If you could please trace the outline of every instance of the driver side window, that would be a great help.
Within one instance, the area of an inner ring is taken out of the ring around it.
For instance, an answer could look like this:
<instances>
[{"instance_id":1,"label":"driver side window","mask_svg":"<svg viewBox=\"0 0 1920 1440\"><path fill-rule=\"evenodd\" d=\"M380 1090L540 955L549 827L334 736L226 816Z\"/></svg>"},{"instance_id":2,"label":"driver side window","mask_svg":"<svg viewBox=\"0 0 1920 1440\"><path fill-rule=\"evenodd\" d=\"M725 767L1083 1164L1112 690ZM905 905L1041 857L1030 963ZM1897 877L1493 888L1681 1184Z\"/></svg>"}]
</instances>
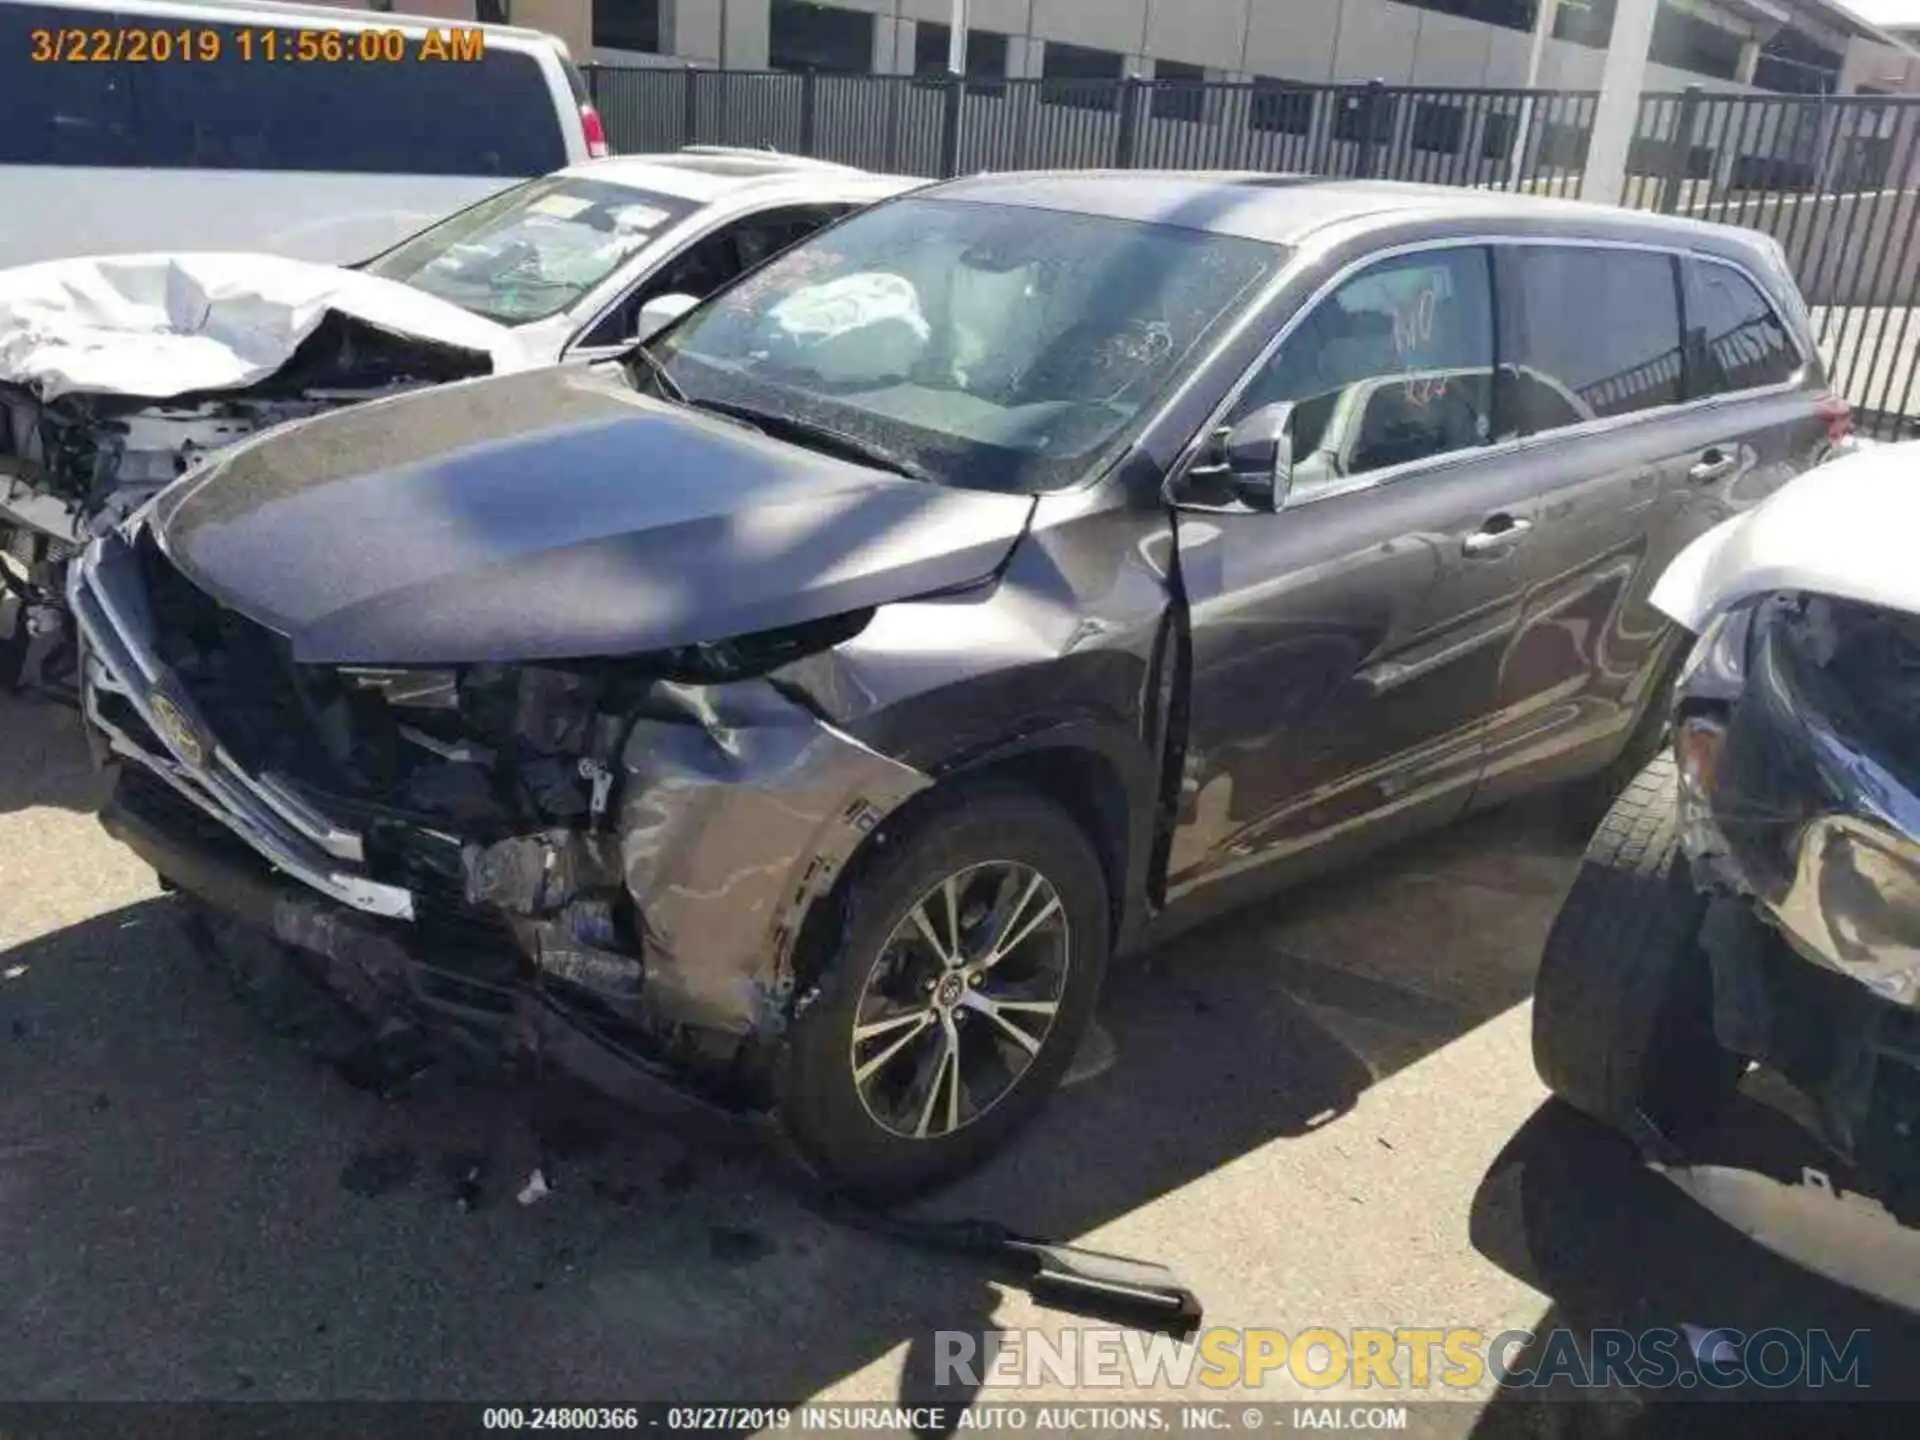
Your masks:
<instances>
[{"instance_id":1,"label":"driver side window","mask_svg":"<svg viewBox=\"0 0 1920 1440\"><path fill-rule=\"evenodd\" d=\"M1256 375L1227 418L1230 425L1263 407L1286 400L1295 403L1292 431L1296 493L1330 486L1346 478L1485 444L1492 433L1493 355L1490 259L1484 247L1460 247L1397 258L1368 268L1319 301Z\"/></svg>"}]
</instances>

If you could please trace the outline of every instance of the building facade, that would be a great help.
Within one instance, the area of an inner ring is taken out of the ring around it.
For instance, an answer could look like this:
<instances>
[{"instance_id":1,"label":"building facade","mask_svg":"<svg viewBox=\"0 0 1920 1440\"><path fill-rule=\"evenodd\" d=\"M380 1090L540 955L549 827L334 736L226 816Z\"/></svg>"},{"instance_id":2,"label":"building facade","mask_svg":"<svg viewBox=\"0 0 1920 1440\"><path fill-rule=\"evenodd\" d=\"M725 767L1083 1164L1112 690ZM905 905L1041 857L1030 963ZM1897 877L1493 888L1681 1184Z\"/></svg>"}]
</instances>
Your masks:
<instances>
[{"instance_id":1,"label":"building facade","mask_svg":"<svg viewBox=\"0 0 1920 1440\"><path fill-rule=\"evenodd\" d=\"M1508 87L1525 84L1536 0L969 0L969 71L983 77L1150 78L1319 82L1375 79L1415 86ZM354 7L514 22L555 32L579 58L618 64L722 66L739 69L809 69L846 73L904 73L945 68L951 0L398 0L343 0ZM1646 82L1650 90L1681 90L1692 84L1727 92L1868 94L1920 92L1920 60L1907 44L1860 22L1831 0L1663 0ZM1539 76L1542 87L1575 91L1599 86L1615 0L1563 0Z\"/></svg>"}]
</instances>

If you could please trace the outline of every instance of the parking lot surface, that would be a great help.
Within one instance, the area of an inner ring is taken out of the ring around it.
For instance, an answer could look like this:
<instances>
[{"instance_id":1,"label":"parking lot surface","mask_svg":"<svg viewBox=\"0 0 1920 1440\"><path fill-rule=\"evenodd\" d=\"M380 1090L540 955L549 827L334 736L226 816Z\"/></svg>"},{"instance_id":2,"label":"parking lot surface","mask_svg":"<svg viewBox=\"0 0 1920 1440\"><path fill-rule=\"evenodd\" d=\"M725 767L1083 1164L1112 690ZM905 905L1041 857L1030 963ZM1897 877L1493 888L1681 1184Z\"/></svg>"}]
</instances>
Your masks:
<instances>
[{"instance_id":1,"label":"parking lot surface","mask_svg":"<svg viewBox=\"0 0 1920 1440\"><path fill-rule=\"evenodd\" d=\"M0 1308L0 1398L454 1398L516 1402L935 1399L934 1333L1080 1326L971 1266L843 1229L804 1209L771 1162L691 1133L555 1096L428 1082L397 1098L371 1093L274 1026L274 996L241 996L201 953L152 875L100 832L88 812L101 793L70 711L0 697ZM1331 880L1221 920L1115 975L1104 1010L1118 1065L1064 1094L1006 1156L924 1207L1166 1263L1203 1297L1209 1325L1278 1328L1725 1325L1872 1328L1877 1364L1920 1354L1908 1321L1767 1257L1543 1095L1527 1057L1528 995L1538 948L1579 853L1549 803L1487 815ZM1445 1431L1497 1432L1504 1408L1481 1388L1443 1413ZM536 1163L553 1192L530 1206L515 1199ZM1282 1401L1308 1393L1282 1375L1258 1393Z\"/></svg>"}]
</instances>

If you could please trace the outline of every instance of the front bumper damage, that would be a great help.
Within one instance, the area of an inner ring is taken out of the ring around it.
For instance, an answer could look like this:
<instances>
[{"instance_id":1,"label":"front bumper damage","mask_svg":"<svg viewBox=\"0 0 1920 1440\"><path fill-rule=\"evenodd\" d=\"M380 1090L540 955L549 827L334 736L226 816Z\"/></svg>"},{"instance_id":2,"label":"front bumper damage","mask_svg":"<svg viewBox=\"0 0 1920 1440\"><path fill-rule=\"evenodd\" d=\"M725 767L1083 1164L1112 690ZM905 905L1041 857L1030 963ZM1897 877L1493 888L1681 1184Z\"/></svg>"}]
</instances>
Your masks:
<instances>
[{"instance_id":1,"label":"front bumper damage","mask_svg":"<svg viewBox=\"0 0 1920 1440\"><path fill-rule=\"evenodd\" d=\"M1800 1117L1847 1167L1851 1184L1867 1188L1903 1226L1920 1225L1920 792L1916 792L1915 723L1920 707L1920 624L1901 612L1820 596L1781 593L1758 602L1700 646L1706 662L1682 681L1677 730L1682 776L1681 831L1698 880L1714 899L1701 940L1714 969L1716 1035L1723 1046L1786 1078L1812 1109ZM1738 654L1712 659L1730 629L1738 632Z\"/></svg>"},{"instance_id":2,"label":"front bumper damage","mask_svg":"<svg viewBox=\"0 0 1920 1440\"><path fill-rule=\"evenodd\" d=\"M571 822L476 838L395 820L382 806L333 806L290 777L245 764L156 648L154 617L129 537L116 533L89 549L75 568L68 595L84 638L83 710L98 758L118 766L117 788L101 822L174 886L261 929L307 958L330 990L371 1021L413 1024L508 1058L537 1055L627 1103L753 1110L767 1103L766 1069L807 973L802 934L879 820L931 783L927 777L862 745L763 678L700 686L656 680L618 725L596 725L597 748L576 762L591 800Z\"/></svg>"}]
</instances>

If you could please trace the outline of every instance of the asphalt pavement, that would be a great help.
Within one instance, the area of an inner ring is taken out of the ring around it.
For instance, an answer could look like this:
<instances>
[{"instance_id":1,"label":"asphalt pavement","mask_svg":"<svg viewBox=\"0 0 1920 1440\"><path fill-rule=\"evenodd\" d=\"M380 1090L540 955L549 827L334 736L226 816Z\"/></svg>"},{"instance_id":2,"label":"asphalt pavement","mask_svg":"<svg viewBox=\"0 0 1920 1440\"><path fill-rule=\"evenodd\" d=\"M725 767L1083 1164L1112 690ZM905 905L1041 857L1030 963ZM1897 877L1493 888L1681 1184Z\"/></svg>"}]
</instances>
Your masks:
<instances>
[{"instance_id":1,"label":"asphalt pavement","mask_svg":"<svg viewBox=\"0 0 1920 1440\"><path fill-rule=\"evenodd\" d=\"M963 1260L912 1250L837 1226L802 1207L777 1165L752 1148L590 1104L560 1087L530 1094L429 1078L410 1093L384 1098L321 1057L269 984L244 994L207 957L152 874L100 832L90 814L101 793L69 710L0 696L0 1399L463 1399L516 1402L966 1399L934 1374L935 1332L1037 1329L1054 1338L1089 1323L1042 1307ZM1527 1056L1528 994L1539 946L1579 854L1550 801L1493 813L1207 927L1114 975L1103 1013L1119 1062L1060 1098L992 1167L922 1206L1168 1264L1202 1296L1210 1325L1281 1329L1713 1325L1870 1327L1879 1359L1920 1357L1911 1321L1777 1261L1635 1164L1626 1148L1545 1099ZM1516 1433L1512 1408L1482 1385L1426 1421L1443 1433ZM1075 1393L1045 1382L987 1399L1166 1395L1138 1387ZM1314 1397L1285 1374L1229 1394L1279 1400ZM537 1162L552 1193L527 1206L516 1198Z\"/></svg>"}]
</instances>

